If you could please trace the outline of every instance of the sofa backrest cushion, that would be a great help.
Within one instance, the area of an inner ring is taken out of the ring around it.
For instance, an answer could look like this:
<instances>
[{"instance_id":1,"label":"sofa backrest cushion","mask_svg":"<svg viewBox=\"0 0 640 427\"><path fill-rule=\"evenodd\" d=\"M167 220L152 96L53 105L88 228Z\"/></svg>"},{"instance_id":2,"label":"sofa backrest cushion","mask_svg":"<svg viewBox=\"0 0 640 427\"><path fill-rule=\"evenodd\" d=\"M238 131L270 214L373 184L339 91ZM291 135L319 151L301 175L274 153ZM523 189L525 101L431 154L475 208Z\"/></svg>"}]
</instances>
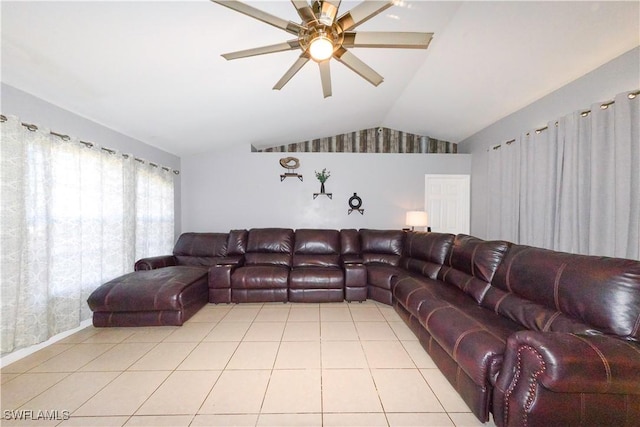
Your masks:
<instances>
[{"instance_id":1,"label":"sofa backrest cushion","mask_svg":"<svg viewBox=\"0 0 640 427\"><path fill-rule=\"evenodd\" d=\"M257 264L266 265L274 265L291 266L291 260L294 243L294 233L292 229L282 228L259 228L248 230L247 249L245 256L245 265Z\"/></svg>"},{"instance_id":2,"label":"sofa backrest cushion","mask_svg":"<svg viewBox=\"0 0 640 427\"><path fill-rule=\"evenodd\" d=\"M227 247L227 256L240 256L245 254L246 252L248 236L248 230L231 230L229 233Z\"/></svg>"},{"instance_id":3,"label":"sofa backrest cushion","mask_svg":"<svg viewBox=\"0 0 640 427\"><path fill-rule=\"evenodd\" d=\"M571 254L521 245L513 245L498 270L492 283L492 287L483 305L534 330L582 333L600 332L634 340L640 340L640 262L632 260Z\"/></svg>"},{"instance_id":4,"label":"sofa backrest cushion","mask_svg":"<svg viewBox=\"0 0 640 427\"><path fill-rule=\"evenodd\" d=\"M336 230L306 229L299 229L295 231L295 242L293 258L293 268L297 267L320 266L325 267L329 266L340 267L340 232Z\"/></svg>"},{"instance_id":5,"label":"sofa backrest cushion","mask_svg":"<svg viewBox=\"0 0 640 427\"><path fill-rule=\"evenodd\" d=\"M398 266L402 251L405 232L401 230L382 230L360 229L360 235L362 258L365 264L374 263L383 263Z\"/></svg>"},{"instance_id":6,"label":"sofa backrest cushion","mask_svg":"<svg viewBox=\"0 0 640 427\"><path fill-rule=\"evenodd\" d=\"M178 265L191 265L212 266L217 264L222 258L226 257L227 253L228 233L194 233L190 232L181 234L173 249L173 254L176 258Z\"/></svg>"},{"instance_id":7,"label":"sofa backrest cushion","mask_svg":"<svg viewBox=\"0 0 640 427\"><path fill-rule=\"evenodd\" d=\"M343 229L340 230L341 250L341 255L354 255L359 256L361 252L360 235L357 229Z\"/></svg>"},{"instance_id":8,"label":"sofa backrest cushion","mask_svg":"<svg viewBox=\"0 0 640 427\"><path fill-rule=\"evenodd\" d=\"M438 273L438 279L445 282L456 286L474 298L476 302L480 303L488 289L491 281L508 248L508 243L504 241L485 241L468 235L457 234L450 251L446 258L445 264Z\"/></svg>"},{"instance_id":9,"label":"sofa backrest cushion","mask_svg":"<svg viewBox=\"0 0 640 427\"><path fill-rule=\"evenodd\" d=\"M423 275L432 279L435 279L445 261L447 255L450 251L455 237L453 234L443 233L421 232L407 232L404 241L404 246L402 258L400 260L400 266L409 271Z\"/></svg>"}]
</instances>

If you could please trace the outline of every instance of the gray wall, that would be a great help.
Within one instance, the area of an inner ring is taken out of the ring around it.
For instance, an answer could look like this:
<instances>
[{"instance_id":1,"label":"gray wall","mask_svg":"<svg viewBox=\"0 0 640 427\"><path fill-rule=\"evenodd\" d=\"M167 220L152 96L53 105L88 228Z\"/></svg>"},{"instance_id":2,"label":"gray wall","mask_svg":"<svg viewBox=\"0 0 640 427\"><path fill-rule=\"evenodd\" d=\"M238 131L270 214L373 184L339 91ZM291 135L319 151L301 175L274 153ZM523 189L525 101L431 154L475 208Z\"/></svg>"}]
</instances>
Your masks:
<instances>
[{"instance_id":1,"label":"gray wall","mask_svg":"<svg viewBox=\"0 0 640 427\"><path fill-rule=\"evenodd\" d=\"M471 234L482 238L486 237L486 202L488 198L488 183L486 179L487 167L487 150L492 146L503 143L529 131L546 126L547 122L552 121L578 110L587 109L594 103L612 100L614 96L625 91L640 89L640 46L602 66L518 111L489 126L458 144L459 152L472 154Z\"/></svg>"},{"instance_id":2,"label":"gray wall","mask_svg":"<svg viewBox=\"0 0 640 427\"><path fill-rule=\"evenodd\" d=\"M132 154L137 157L177 170L181 169L181 161L179 157L117 132L104 126L61 108L16 88L3 83L0 87L1 93L1 114L17 116L22 122L34 124L40 127L47 128L55 132L76 137L84 141L93 142L101 146ZM176 175L175 186L175 214L176 236L180 234L181 218L181 175Z\"/></svg>"},{"instance_id":3,"label":"gray wall","mask_svg":"<svg viewBox=\"0 0 640 427\"><path fill-rule=\"evenodd\" d=\"M183 231L225 231L236 228L269 227L314 228L365 228L400 229L404 227L406 210L424 209L424 174L470 174L471 160L469 155L449 154L264 153L251 153L249 144L245 146L182 159L183 171ZM280 182L280 174L287 172L279 165L279 158L295 156L301 161L298 173L303 174L303 183L294 177ZM325 168L332 173L326 184L326 191L333 193L333 200L323 196L313 199L313 193L319 192L320 186L314 172ZM356 191L363 201L364 215L354 212L348 215L348 200Z\"/></svg>"}]
</instances>

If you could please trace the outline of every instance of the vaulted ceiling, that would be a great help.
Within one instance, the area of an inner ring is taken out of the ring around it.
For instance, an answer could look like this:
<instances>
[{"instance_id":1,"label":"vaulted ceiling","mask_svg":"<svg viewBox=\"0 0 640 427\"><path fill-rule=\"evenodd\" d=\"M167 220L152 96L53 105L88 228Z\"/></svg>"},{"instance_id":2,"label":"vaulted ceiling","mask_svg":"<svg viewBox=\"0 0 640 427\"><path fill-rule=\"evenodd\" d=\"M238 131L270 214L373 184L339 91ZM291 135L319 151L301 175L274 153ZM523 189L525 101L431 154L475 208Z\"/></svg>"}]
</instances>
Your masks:
<instances>
[{"instance_id":1,"label":"vaulted ceiling","mask_svg":"<svg viewBox=\"0 0 640 427\"><path fill-rule=\"evenodd\" d=\"M419 31L436 33L428 50L352 49L355 54L384 77L384 82L376 88L335 60L331 63L333 97L323 99L317 64L310 62L279 92L271 89L300 54L294 51L227 61L220 54L280 42L293 38L290 34L206 0L186 1L113 1L60 2L2 1L2 81L91 120L182 157L241 143L264 147L291 143L372 127L383 126L456 143L640 44L640 1L562 2L402 1L357 28L363 31ZM290 1L249 1L251 5L288 20L301 21ZM360 2L342 1L340 15Z\"/></svg>"}]
</instances>

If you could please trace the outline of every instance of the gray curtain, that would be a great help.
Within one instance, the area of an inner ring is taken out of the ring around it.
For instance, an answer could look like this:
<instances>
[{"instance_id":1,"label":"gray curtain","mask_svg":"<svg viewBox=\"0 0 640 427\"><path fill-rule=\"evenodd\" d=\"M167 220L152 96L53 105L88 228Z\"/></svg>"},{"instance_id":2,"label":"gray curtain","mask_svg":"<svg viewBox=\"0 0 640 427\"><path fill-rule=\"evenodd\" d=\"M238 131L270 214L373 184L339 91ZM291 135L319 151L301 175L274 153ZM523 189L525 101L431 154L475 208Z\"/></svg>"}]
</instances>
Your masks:
<instances>
[{"instance_id":1,"label":"gray curtain","mask_svg":"<svg viewBox=\"0 0 640 427\"><path fill-rule=\"evenodd\" d=\"M627 92L617 95L613 103L591 105L590 112L578 111L548 123L547 128L522 134L512 142L490 151L487 174L490 188L488 212L487 237L491 239L503 239L517 243L576 253L640 259L640 134L639 95Z\"/></svg>"}]
</instances>

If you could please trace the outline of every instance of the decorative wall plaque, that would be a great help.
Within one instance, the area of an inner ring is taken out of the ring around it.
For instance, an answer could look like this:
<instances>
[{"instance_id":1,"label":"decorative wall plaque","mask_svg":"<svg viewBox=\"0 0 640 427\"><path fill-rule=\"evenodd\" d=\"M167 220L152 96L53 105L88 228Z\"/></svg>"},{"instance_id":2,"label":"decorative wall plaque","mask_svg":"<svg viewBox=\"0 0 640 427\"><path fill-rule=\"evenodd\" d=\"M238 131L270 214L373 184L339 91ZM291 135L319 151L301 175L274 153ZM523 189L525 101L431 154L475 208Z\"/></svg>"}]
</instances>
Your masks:
<instances>
[{"instance_id":1,"label":"decorative wall plaque","mask_svg":"<svg viewBox=\"0 0 640 427\"><path fill-rule=\"evenodd\" d=\"M287 157L280 159L280 164L283 168L288 169L286 173L280 175L281 183L285 179L289 177L295 177L302 181L303 181L303 176L294 171L300 166L299 158L291 157Z\"/></svg>"},{"instance_id":2,"label":"decorative wall plaque","mask_svg":"<svg viewBox=\"0 0 640 427\"><path fill-rule=\"evenodd\" d=\"M365 210L361 208L362 204L362 200L354 191L353 195L348 201L350 208L347 213L350 214L354 211L358 211L359 213L363 215Z\"/></svg>"}]
</instances>

